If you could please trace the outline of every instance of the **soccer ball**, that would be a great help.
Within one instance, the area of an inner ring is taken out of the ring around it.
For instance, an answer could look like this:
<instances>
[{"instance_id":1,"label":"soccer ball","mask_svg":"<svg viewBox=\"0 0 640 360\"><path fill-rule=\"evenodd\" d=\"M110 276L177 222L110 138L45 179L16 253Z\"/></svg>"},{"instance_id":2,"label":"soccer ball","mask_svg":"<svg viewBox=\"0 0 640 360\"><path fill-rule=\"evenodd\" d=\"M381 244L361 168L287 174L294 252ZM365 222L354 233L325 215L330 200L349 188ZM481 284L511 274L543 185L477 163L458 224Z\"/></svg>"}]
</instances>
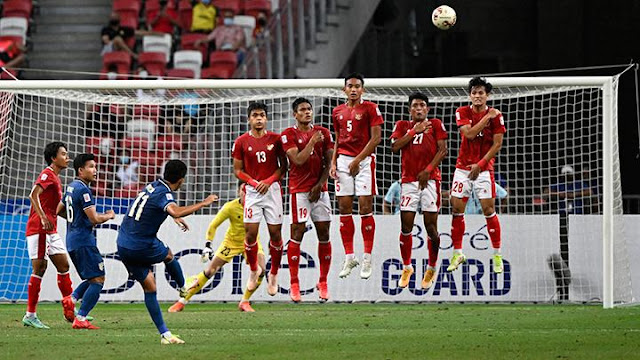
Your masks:
<instances>
[{"instance_id":1,"label":"soccer ball","mask_svg":"<svg viewBox=\"0 0 640 360\"><path fill-rule=\"evenodd\" d=\"M447 30L455 25L456 21L456 13L454 9L446 5L441 5L434 10L432 14L432 21L434 25L438 28L442 30Z\"/></svg>"}]
</instances>

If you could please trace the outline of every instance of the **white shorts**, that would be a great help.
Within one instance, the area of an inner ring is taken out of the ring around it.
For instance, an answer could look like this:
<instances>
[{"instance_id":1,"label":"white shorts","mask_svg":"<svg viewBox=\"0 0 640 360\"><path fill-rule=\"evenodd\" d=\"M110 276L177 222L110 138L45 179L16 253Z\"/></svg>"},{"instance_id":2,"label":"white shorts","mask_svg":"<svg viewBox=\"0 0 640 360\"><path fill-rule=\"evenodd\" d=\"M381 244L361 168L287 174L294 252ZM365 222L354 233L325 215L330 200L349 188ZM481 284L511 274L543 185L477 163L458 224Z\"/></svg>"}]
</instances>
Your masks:
<instances>
[{"instance_id":1,"label":"white shorts","mask_svg":"<svg viewBox=\"0 0 640 360\"><path fill-rule=\"evenodd\" d=\"M430 212L437 213L440 208L441 202L440 185L440 181L433 180L429 180L426 187L420 191L418 181L401 184L401 194L400 211L406 211L417 212L418 207L424 212Z\"/></svg>"},{"instance_id":2,"label":"white shorts","mask_svg":"<svg viewBox=\"0 0 640 360\"><path fill-rule=\"evenodd\" d=\"M306 223L310 219L314 222L329 222L331 219L331 207L329 194L325 191L320 194L320 197L317 202L311 203L308 198L309 194L308 192L291 194L290 199L290 207L292 219L292 223Z\"/></svg>"},{"instance_id":3,"label":"white shorts","mask_svg":"<svg viewBox=\"0 0 640 360\"><path fill-rule=\"evenodd\" d=\"M450 195L454 197L466 200L471 197L472 192L473 190L478 199L487 199L496 198L495 181L493 172L487 171L482 171L476 179L472 181L468 178L469 170L455 169Z\"/></svg>"},{"instance_id":4,"label":"white shorts","mask_svg":"<svg viewBox=\"0 0 640 360\"><path fill-rule=\"evenodd\" d=\"M244 210L244 223L260 223L263 218L264 218L267 224L276 225L282 224L283 218L283 210L281 186L280 186L279 182L274 182L265 194L258 193L253 186L247 184L245 188L246 192Z\"/></svg>"},{"instance_id":5,"label":"white shorts","mask_svg":"<svg viewBox=\"0 0 640 360\"><path fill-rule=\"evenodd\" d=\"M375 155L372 155L364 159L360 164L358 174L354 177L351 176L349 172L349 165L355 157L340 154L337 158L337 173L338 179L335 183L336 189L336 196L368 196L377 194L377 188L375 174Z\"/></svg>"},{"instance_id":6,"label":"white shorts","mask_svg":"<svg viewBox=\"0 0 640 360\"><path fill-rule=\"evenodd\" d=\"M41 233L43 234L34 234L26 237L28 246L29 259L44 259L51 255L62 254L66 254L67 252L66 245L63 239L57 233L47 234Z\"/></svg>"}]
</instances>

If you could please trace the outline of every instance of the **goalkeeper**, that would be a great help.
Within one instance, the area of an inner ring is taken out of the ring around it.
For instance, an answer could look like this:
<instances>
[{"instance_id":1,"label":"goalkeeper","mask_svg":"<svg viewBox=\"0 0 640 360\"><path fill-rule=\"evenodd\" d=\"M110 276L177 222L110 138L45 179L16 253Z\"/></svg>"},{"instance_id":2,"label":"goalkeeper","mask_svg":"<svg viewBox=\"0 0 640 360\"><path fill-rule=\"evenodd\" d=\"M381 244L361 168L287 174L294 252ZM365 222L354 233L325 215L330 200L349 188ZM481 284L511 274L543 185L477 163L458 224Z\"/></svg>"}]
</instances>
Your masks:
<instances>
[{"instance_id":1,"label":"goalkeeper","mask_svg":"<svg viewBox=\"0 0 640 360\"><path fill-rule=\"evenodd\" d=\"M206 244L202 254L202 261L205 262L209 261L208 267L194 277L187 280L187 286L190 286L185 297L181 298L173 305L169 308L169 312L181 312L192 296L198 293L216 273L223 266L230 261L236 256L244 253L244 246L245 232L243 218L243 208L245 197L244 184L238 183L238 198L227 202L217 214L210 224L206 236ZM217 228L228 218L230 224L223 241L214 254L211 247L211 241L214 239ZM243 297L238 306L239 310L245 312L255 312L248 301L255 291L250 291L247 289L244 293ZM258 242L258 261L261 269L265 269L265 256L259 241ZM258 287L262 282L264 275L264 270L258 280Z\"/></svg>"}]
</instances>

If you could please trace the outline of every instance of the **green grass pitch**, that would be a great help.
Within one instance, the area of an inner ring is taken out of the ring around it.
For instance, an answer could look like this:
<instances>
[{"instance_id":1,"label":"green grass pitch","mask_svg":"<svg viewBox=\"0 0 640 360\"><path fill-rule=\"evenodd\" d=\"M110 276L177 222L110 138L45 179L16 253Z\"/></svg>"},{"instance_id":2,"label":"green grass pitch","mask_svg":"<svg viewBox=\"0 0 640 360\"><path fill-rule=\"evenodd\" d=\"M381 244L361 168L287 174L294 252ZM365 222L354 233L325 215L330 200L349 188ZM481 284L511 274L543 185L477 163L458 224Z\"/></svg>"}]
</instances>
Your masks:
<instances>
[{"instance_id":1,"label":"green grass pitch","mask_svg":"<svg viewBox=\"0 0 640 360\"><path fill-rule=\"evenodd\" d=\"M605 311L601 306L562 305L412 304L255 304L256 314L239 313L235 304L211 304L189 304L183 313L170 314L165 311L170 304L162 304L165 320L172 331L188 343L181 346L164 346L143 304L98 304L92 314L100 331L74 330L63 318L60 304L41 304L38 308L39 317L52 329L42 330L22 327L21 321L25 308L24 304L0 304L0 359L183 359L239 359L248 358L271 359L497 359L531 358L550 359L640 359L640 307L621 307Z\"/></svg>"}]
</instances>

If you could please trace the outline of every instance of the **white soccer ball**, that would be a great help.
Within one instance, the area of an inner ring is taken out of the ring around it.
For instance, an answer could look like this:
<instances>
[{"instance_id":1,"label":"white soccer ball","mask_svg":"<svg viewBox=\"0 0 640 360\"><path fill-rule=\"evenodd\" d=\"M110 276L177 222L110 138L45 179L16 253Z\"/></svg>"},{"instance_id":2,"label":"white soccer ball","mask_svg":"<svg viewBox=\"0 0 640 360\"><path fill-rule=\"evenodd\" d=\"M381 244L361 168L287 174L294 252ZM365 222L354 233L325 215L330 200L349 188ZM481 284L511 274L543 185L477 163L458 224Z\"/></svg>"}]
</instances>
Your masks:
<instances>
[{"instance_id":1,"label":"white soccer ball","mask_svg":"<svg viewBox=\"0 0 640 360\"><path fill-rule=\"evenodd\" d=\"M456 13L454 9L446 5L441 5L434 10L432 14L432 21L434 25L438 28L442 30L447 30L454 26L457 18Z\"/></svg>"}]
</instances>

